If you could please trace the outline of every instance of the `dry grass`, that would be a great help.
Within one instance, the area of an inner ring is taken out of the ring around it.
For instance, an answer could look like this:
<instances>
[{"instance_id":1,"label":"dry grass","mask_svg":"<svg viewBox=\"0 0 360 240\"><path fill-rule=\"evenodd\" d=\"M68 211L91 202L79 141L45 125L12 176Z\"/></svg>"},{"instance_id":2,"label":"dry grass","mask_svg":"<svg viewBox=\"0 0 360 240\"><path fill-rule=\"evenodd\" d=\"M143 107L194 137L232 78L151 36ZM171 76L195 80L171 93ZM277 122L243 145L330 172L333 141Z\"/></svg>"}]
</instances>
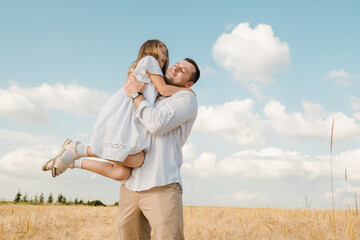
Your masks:
<instances>
[{"instance_id":1,"label":"dry grass","mask_svg":"<svg viewBox=\"0 0 360 240\"><path fill-rule=\"evenodd\" d=\"M205 239L250 239L274 239L278 240L285 239L334 239L332 210L283 209L269 208L243 208L221 207L184 207L185 234L186 239L194 239L198 240ZM112 239L118 239L115 217L117 208L113 207L65 206L47 205L41 206L8 204L0 206L0 240L5 239ZM360 218L355 210L335 210L337 233L337 239L360 239Z\"/></svg>"}]
</instances>

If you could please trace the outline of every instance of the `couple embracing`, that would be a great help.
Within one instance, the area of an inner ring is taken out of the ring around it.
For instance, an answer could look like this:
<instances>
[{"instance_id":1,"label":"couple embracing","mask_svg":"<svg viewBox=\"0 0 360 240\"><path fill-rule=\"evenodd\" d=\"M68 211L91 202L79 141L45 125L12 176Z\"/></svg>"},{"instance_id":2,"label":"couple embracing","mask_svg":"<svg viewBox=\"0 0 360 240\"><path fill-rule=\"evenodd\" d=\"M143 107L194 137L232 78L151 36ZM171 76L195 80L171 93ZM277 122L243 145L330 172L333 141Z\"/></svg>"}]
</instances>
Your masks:
<instances>
[{"instance_id":1,"label":"couple embracing","mask_svg":"<svg viewBox=\"0 0 360 240\"><path fill-rule=\"evenodd\" d=\"M51 171L52 176L56 177L73 168L85 169L115 180L122 180L117 220L120 239L150 239L150 233L152 229L156 239L184 239L183 224L182 183L180 171L183 159L181 150L189 135L197 115L198 106L195 93L190 89L200 77L200 70L194 60L187 58L168 68L169 60L168 50L165 44L158 40L148 40L140 48L137 59L129 68L129 72L125 85L109 99L101 111L95 124L93 136L90 145L68 139L64 143L58 154L43 165L43 171ZM102 160L97 162L96 157Z\"/></svg>"}]
</instances>

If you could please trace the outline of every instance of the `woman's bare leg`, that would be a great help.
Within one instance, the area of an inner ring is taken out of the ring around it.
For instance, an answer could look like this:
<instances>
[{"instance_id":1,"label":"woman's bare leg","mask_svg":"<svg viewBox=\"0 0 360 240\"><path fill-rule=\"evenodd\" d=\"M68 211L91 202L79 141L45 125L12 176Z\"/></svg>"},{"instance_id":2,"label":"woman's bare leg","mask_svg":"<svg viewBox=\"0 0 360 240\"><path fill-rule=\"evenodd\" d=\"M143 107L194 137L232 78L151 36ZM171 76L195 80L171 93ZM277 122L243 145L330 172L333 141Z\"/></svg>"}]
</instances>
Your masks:
<instances>
[{"instance_id":1,"label":"woman's bare leg","mask_svg":"<svg viewBox=\"0 0 360 240\"><path fill-rule=\"evenodd\" d=\"M100 161L84 158L82 161L81 168L101 175L119 181L128 179L130 176L132 168L140 167L144 161L144 155L143 151L133 155L129 155L123 162L118 162L109 160L105 161ZM99 158L97 155L92 152L91 146L88 146L87 153L88 157L92 157Z\"/></svg>"},{"instance_id":2,"label":"woman's bare leg","mask_svg":"<svg viewBox=\"0 0 360 240\"><path fill-rule=\"evenodd\" d=\"M131 168L121 165L120 164L116 162L102 161L93 160L84 158L81 165L81 168L101 175L118 181L125 180L129 178L131 173Z\"/></svg>"},{"instance_id":3,"label":"woman's bare leg","mask_svg":"<svg viewBox=\"0 0 360 240\"><path fill-rule=\"evenodd\" d=\"M119 162L119 165L120 164L127 167L134 168L139 167L143 164L144 160L144 152L142 151L133 155L128 155L126 159L122 162ZM90 157L94 157L99 158L96 154L92 152L92 150L91 146L88 146L87 151L87 155ZM110 160L108 161L113 161L111 160Z\"/></svg>"}]
</instances>

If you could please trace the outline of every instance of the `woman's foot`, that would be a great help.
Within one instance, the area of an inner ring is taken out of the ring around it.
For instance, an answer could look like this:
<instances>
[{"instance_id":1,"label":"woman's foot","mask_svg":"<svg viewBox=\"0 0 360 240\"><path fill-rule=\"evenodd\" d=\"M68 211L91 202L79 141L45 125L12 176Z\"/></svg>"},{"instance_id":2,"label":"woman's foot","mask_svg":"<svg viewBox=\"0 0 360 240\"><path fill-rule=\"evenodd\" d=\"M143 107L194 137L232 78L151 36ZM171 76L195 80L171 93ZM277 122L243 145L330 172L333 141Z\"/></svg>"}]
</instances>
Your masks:
<instances>
[{"instance_id":1,"label":"woman's foot","mask_svg":"<svg viewBox=\"0 0 360 240\"><path fill-rule=\"evenodd\" d=\"M42 171L48 171L52 169L53 162L54 158L51 159L44 164L42 168Z\"/></svg>"},{"instance_id":2,"label":"woman's foot","mask_svg":"<svg viewBox=\"0 0 360 240\"><path fill-rule=\"evenodd\" d=\"M77 141L72 141L71 139L67 139L64 143L60 151L55 158L48 161L43 167L43 171L49 170L51 163L51 168L52 176L54 177L58 176L64 172L65 172L67 168L73 168L73 164L76 159L79 159L79 155L77 152L77 144L82 144ZM83 155L85 154L80 154Z\"/></svg>"}]
</instances>

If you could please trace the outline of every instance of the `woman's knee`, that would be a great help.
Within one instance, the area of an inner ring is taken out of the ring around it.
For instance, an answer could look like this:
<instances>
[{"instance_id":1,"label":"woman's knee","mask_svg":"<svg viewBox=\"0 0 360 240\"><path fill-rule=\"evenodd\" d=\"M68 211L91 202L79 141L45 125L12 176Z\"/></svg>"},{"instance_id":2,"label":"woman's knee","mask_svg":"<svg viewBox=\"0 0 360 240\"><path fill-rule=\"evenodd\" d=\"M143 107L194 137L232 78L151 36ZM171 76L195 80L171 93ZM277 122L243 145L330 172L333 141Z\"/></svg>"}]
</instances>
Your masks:
<instances>
[{"instance_id":1,"label":"woman's knee","mask_svg":"<svg viewBox=\"0 0 360 240\"><path fill-rule=\"evenodd\" d=\"M135 168L140 167L144 162L144 153L143 151L133 155L129 155L124 161L122 164L123 165L128 167Z\"/></svg>"},{"instance_id":2,"label":"woman's knee","mask_svg":"<svg viewBox=\"0 0 360 240\"><path fill-rule=\"evenodd\" d=\"M115 180L120 181L126 180L130 177L131 173L131 169L122 165L118 163L114 163L114 170L111 178Z\"/></svg>"}]
</instances>

